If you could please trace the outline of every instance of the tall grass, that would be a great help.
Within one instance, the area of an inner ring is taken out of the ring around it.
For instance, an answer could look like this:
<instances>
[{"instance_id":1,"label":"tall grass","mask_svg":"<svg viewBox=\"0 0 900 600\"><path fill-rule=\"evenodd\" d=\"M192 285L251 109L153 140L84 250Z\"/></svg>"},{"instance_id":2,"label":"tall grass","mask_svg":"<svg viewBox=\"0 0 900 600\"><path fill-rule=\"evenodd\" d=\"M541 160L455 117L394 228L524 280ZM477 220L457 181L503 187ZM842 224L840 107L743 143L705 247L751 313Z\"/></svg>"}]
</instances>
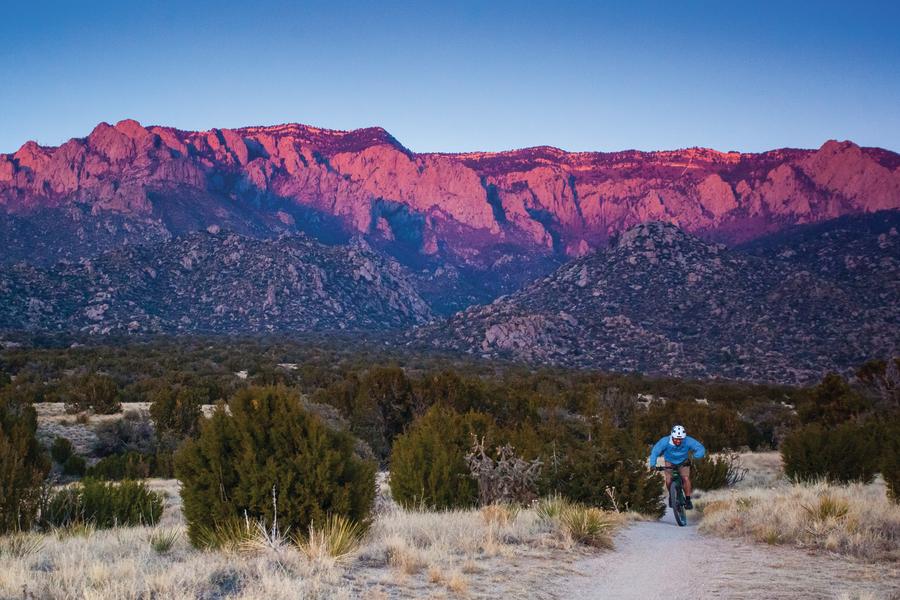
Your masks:
<instances>
[{"instance_id":1,"label":"tall grass","mask_svg":"<svg viewBox=\"0 0 900 600\"><path fill-rule=\"evenodd\" d=\"M731 492L721 491L707 493L696 503L703 514L699 530L726 536L740 536L771 544L784 544L851 555L870 560L900 560L900 507L888 500L883 484L866 485L861 484L837 485L819 482L770 488L752 488Z\"/></svg>"}]
</instances>

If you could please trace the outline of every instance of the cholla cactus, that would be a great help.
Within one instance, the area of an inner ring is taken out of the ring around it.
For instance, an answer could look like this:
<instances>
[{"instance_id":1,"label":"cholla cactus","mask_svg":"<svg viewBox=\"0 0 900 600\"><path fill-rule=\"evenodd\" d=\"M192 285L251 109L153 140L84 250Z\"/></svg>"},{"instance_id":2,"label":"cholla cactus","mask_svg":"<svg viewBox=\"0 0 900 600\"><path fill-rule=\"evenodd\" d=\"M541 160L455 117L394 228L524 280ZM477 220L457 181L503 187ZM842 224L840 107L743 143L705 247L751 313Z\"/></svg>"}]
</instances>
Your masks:
<instances>
[{"instance_id":1,"label":"cholla cactus","mask_svg":"<svg viewBox=\"0 0 900 600\"><path fill-rule=\"evenodd\" d=\"M478 484L480 505L515 502L528 503L537 497L537 482L541 472L542 462L538 459L527 461L516 455L512 446L508 444L498 447L496 451L496 460L485 451L484 438L473 435L473 443L471 451L465 457L472 476Z\"/></svg>"}]
</instances>

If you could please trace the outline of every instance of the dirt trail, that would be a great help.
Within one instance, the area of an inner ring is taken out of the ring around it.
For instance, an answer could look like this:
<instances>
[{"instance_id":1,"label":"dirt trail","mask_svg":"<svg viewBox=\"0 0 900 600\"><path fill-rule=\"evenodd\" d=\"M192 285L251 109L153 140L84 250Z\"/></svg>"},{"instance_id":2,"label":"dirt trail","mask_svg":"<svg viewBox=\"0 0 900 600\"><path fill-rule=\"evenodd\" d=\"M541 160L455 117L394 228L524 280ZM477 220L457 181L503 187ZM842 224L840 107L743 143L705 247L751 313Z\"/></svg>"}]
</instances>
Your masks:
<instances>
[{"instance_id":1,"label":"dirt trail","mask_svg":"<svg viewBox=\"0 0 900 600\"><path fill-rule=\"evenodd\" d=\"M834 598L900 598L900 577L887 566L866 564L844 558L808 554L798 549L762 545L743 540L730 540L700 534L695 526L677 527L670 511L660 522L635 523L616 536L614 551L579 561L573 566L579 575L569 577L557 590L558 597L576 600L596 599L695 600L711 598L758 599L788 598L792 600Z\"/></svg>"}]
</instances>

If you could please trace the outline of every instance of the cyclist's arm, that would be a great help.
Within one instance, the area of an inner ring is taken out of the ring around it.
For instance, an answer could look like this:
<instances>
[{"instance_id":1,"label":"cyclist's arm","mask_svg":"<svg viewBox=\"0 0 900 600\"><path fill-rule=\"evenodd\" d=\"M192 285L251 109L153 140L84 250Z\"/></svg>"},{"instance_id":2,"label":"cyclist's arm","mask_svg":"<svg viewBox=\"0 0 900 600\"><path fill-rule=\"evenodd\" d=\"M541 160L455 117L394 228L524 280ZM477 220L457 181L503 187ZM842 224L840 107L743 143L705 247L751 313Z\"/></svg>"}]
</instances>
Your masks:
<instances>
[{"instance_id":1,"label":"cyclist's arm","mask_svg":"<svg viewBox=\"0 0 900 600\"><path fill-rule=\"evenodd\" d=\"M654 468L659 457L664 450L668 441L667 437L662 437L653 447L649 459L649 467Z\"/></svg>"},{"instance_id":2,"label":"cyclist's arm","mask_svg":"<svg viewBox=\"0 0 900 600\"><path fill-rule=\"evenodd\" d=\"M694 438L688 437L687 441L690 449L693 453L693 458L698 459L703 458L706 454L706 450L704 446L698 441Z\"/></svg>"}]
</instances>

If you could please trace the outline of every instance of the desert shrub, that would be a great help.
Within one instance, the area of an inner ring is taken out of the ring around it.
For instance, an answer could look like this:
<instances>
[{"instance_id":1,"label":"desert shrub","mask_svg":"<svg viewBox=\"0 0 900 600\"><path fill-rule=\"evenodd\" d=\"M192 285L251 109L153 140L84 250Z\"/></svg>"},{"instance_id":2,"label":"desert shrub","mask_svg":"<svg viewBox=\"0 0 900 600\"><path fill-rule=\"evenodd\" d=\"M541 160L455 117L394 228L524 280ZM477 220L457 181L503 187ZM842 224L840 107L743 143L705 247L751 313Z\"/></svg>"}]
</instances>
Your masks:
<instances>
[{"instance_id":1,"label":"desert shrub","mask_svg":"<svg viewBox=\"0 0 900 600\"><path fill-rule=\"evenodd\" d=\"M889 495L895 502L900 503L900 413L889 414L883 429L881 445L882 449L880 468L883 477L887 485Z\"/></svg>"},{"instance_id":2,"label":"desert shrub","mask_svg":"<svg viewBox=\"0 0 900 600\"><path fill-rule=\"evenodd\" d=\"M118 386L115 381L107 375L92 373L80 377L70 384L68 391L68 400L66 404L66 410L73 413L90 410L98 414L115 414L121 410Z\"/></svg>"},{"instance_id":3,"label":"desert shrub","mask_svg":"<svg viewBox=\"0 0 900 600\"><path fill-rule=\"evenodd\" d=\"M147 478L154 474L152 466L152 457L134 451L121 454L110 455L100 460L88 470L88 475L93 478L104 480L143 479Z\"/></svg>"},{"instance_id":4,"label":"desert shrub","mask_svg":"<svg viewBox=\"0 0 900 600\"><path fill-rule=\"evenodd\" d=\"M202 535L231 520L246 517L256 522L274 523L273 492L277 499L277 520L281 531L306 531L311 523L321 523L329 515L338 514L355 521L366 520L375 494L375 465L354 455L354 439L349 434L328 429L318 417L304 410L297 396L282 388L248 388L237 393L230 403L231 415L221 405L211 419L203 421L198 438L187 441L176 456L176 473L182 484L182 495L189 536L193 544L202 544Z\"/></svg>"},{"instance_id":5,"label":"desert shrub","mask_svg":"<svg viewBox=\"0 0 900 600\"><path fill-rule=\"evenodd\" d=\"M37 418L33 407L16 401L6 396L0 396L0 533L5 533L10 531L28 529L32 523L40 502L42 483L50 467L50 463L43 449L36 438Z\"/></svg>"},{"instance_id":6,"label":"desert shrub","mask_svg":"<svg viewBox=\"0 0 900 600\"><path fill-rule=\"evenodd\" d=\"M68 458L74 453L74 448L70 440L62 436L58 436L54 440L50 448L50 455L54 462L61 464L65 463Z\"/></svg>"},{"instance_id":7,"label":"desert shrub","mask_svg":"<svg viewBox=\"0 0 900 600\"><path fill-rule=\"evenodd\" d=\"M178 439L195 435L197 431L202 414L201 406L209 400L202 390L183 387L168 387L157 390L153 396L150 407L150 415L158 435L170 435Z\"/></svg>"},{"instance_id":8,"label":"desert shrub","mask_svg":"<svg viewBox=\"0 0 900 600\"><path fill-rule=\"evenodd\" d=\"M422 505L436 509L473 506L477 502L478 488L466 462L466 454L471 445L473 434L483 436L492 429L491 418L481 413L460 414L448 407L437 405L430 409L404 433L395 440L391 456L391 468L390 487L394 499L404 507L413 508Z\"/></svg>"},{"instance_id":9,"label":"desert shrub","mask_svg":"<svg viewBox=\"0 0 900 600\"><path fill-rule=\"evenodd\" d=\"M562 507L558 519L564 530L576 542L590 546L608 549L612 547L612 533L617 525L621 524L621 518L615 514L592 507L586 507L582 505L575 504Z\"/></svg>"},{"instance_id":10,"label":"desert shrub","mask_svg":"<svg viewBox=\"0 0 900 600\"><path fill-rule=\"evenodd\" d=\"M538 483L542 466L540 458L527 461L516 455L514 448L509 444L497 447L494 459L486 450L484 440L473 435L473 446L465 458L472 478L478 483L478 503L483 506L501 503L529 503L538 496Z\"/></svg>"},{"instance_id":11,"label":"desert shrub","mask_svg":"<svg viewBox=\"0 0 900 600\"><path fill-rule=\"evenodd\" d=\"M386 459L396 436L402 433L415 417L416 400L411 382L401 368L397 367L373 368L360 379L350 412L350 418L354 432L370 445L381 461Z\"/></svg>"},{"instance_id":12,"label":"desert shrub","mask_svg":"<svg viewBox=\"0 0 900 600\"><path fill-rule=\"evenodd\" d=\"M630 432L599 423L589 427L574 424L563 428L537 434L543 446L540 452L545 465L540 486L541 495L559 494L574 502L610 510L631 510L654 516L662 516L664 509L662 501L662 487L658 474L646 469L647 447Z\"/></svg>"},{"instance_id":13,"label":"desert shrub","mask_svg":"<svg viewBox=\"0 0 900 600\"><path fill-rule=\"evenodd\" d=\"M85 475L87 468L86 460L82 457L72 453L62 464L62 471L63 475L74 477L81 477Z\"/></svg>"},{"instance_id":14,"label":"desert shrub","mask_svg":"<svg viewBox=\"0 0 900 600\"><path fill-rule=\"evenodd\" d=\"M95 455L103 457L116 454L124 454L130 452L145 454L152 454L156 447L156 437L152 423L144 413L133 413L129 412L124 418L101 422L96 426L95 431L97 438L93 448Z\"/></svg>"},{"instance_id":15,"label":"desert shrub","mask_svg":"<svg viewBox=\"0 0 900 600\"><path fill-rule=\"evenodd\" d=\"M742 414L747 420L753 424L759 434L761 448L777 448L786 435L797 426L797 416L794 410L785 404L772 402L757 402L743 409Z\"/></svg>"},{"instance_id":16,"label":"desert shrub","mask_svg":"<svg viewBox=\"0 0 900 600\"><path fill-rule=\"evenodd\" d=\"M319 560L329 558L342 562L354 554L360 546L366 530L364 526L339 515L332 515L320 525L311 524L306 534L295 536L293 540L301 552L310 560Z\"/></svg>"},{"instance_id":17,"label":"desert shrub","mask_svg":"<svg viewBox=\"0 0 900 600\"><path fill-rule=\"evenodd\" d=\"M708 451L715 452L747 446L754 449L761 440L761 436L753 424L743 420L735 409L729 407L703 404L692 401L675 401L662 404L653 404L636 418L637 427L645 443L652 444L668 433L675 423L684 425L689 435L704 444Z\"/></svg>"},{"instance_id":18,"label":"desert shrub","mask_svg":"<svg viewBox=\"0 0 900 600\"><path fill-rule=\"evenodd\" d=\"M787 436L781 447L781 452L784 462L785 473L794 481L806 481L822 478L832 482L871 481L878 469L880 457L878 448L870 426L853 421L849 421L833 428L827 428L817 423L810 424L797 429Z\"/></svg>"},{"instance_id":19,"label":"desert shrub","mask_svg":"<svg viewBox=\"0 0 900 600\"><path fill-rule=\"evenodd\" d=\"M803 424L818 423L827 427L838 425L859 416L871 407L871 402L858 393L839 375L835 373L830 373L825 376L820 384L806 391L798 402L798 417Z\"/></svg>"},{"instance_id":20,"label":"desert shrub","mask_svg":"<svg viewBox=\"0 0 900 600\"><path fill-rule=\"evenodd\" d=\"M710 490L733 486L744 478L747 470L741 466L738 454L731 454L709 455L703 459L693 461L691 472L691 480L694 487L704 490Z\"/></svg>"},{"instance_id":21,"label":"desert shrub","mask_svg":"<svg viewBox=\"0 0 900 600\"><path fill-rule=\"evenodd\" d=\"M48 525L55 527L68 527L75 523L88 523L97 528L108 528L117 526L154 525L159 521L163 511L163 500L159 493L148 490L142 482L126 481L116 484L87 479L60 490L51 497L42 515L43 521Z\"/></svg>"}]
</instances>

